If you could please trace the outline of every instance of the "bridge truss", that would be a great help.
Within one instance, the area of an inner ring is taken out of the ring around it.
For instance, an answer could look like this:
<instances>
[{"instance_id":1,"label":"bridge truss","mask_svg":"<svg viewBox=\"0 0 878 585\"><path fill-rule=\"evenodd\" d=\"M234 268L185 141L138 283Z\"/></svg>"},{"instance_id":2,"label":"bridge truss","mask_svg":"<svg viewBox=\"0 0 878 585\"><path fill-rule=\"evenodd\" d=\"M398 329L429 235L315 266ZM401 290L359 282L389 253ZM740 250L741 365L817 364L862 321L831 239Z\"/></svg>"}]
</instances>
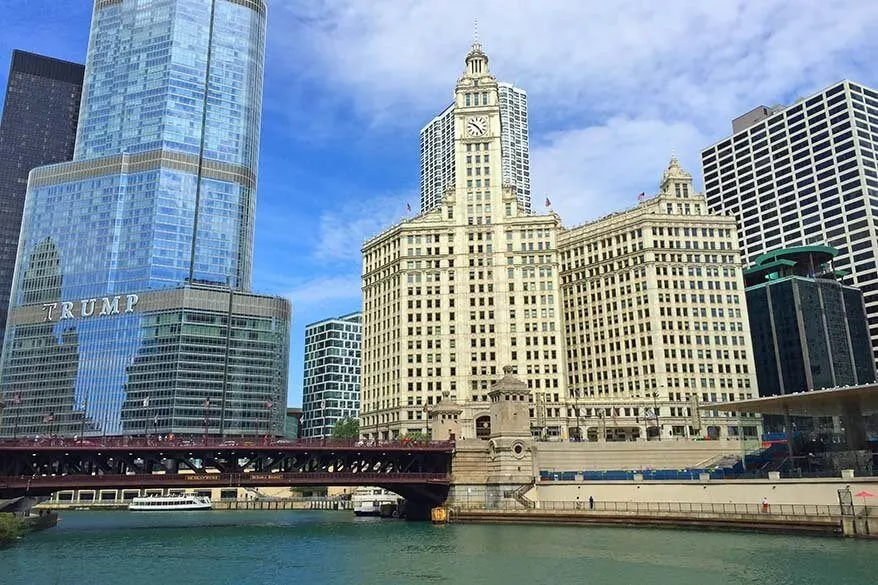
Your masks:
<instances>
[{"instance_id":1,"label":"bridge truss","mask_svg":"<svg viewBox=\"0 0 878 585\"><path fill-rule=\"evenodd\" d=\"M282 486L376 486L392 490L406 498L433 505L443 502L449 487L454 445L446 442L411 444L396 442L373 443L334 441L268 441L261 439L245 439L216 442L131 440L117 439L77 441L67 440L0 442L0 497L47 495L58 490L139 487L259 487Z\"/></svg>"}]
</instances>

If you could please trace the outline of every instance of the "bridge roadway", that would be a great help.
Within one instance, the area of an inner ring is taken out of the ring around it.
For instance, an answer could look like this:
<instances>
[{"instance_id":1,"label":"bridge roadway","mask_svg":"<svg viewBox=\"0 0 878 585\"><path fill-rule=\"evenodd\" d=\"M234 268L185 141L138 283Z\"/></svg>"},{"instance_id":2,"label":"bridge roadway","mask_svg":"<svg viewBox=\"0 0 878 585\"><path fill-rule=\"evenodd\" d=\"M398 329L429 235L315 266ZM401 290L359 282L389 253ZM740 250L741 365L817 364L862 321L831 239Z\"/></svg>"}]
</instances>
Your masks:
<instances>
[{"instance_id":1,"label":"bridge roadway","mask_svg":"<svg viewBox=\"0 0 878 585\"><path fill-rule=\"evenodd\" d=\"M114 437L110 438L64 439L25 439L0 441L0 497L43 496L59 490L139 487L258 487L281 486L377 486L391 490L413 502L429 507L443 502L448 493L454 444L450 442L295 440L257 438L166 440Z\"/></svg>"}]
</instances>

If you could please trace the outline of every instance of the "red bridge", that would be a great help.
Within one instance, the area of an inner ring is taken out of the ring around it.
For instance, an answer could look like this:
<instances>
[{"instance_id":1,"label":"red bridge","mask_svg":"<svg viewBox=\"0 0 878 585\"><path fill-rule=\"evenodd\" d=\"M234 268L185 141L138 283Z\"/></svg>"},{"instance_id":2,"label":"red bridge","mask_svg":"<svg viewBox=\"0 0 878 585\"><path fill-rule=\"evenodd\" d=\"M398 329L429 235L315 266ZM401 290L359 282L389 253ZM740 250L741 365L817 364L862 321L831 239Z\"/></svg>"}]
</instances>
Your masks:
<instances>
[{"instance_id":1,"label":"red bridge","mask_svg":"<svg viewBox=\"0 0 878 585\"><path fill-rule=\"evenodd\" d=\"M155 439L90 438L85 440L59 439L0 441L0 498L23 496L44 496L59 490L137 487L259 487L282 486L376 486L394 491L414 504L433 506L443 502L448 493L454 444L449 442L298 440L293 441L257 438L159 441Z\"/></svg>"}]
</instances>

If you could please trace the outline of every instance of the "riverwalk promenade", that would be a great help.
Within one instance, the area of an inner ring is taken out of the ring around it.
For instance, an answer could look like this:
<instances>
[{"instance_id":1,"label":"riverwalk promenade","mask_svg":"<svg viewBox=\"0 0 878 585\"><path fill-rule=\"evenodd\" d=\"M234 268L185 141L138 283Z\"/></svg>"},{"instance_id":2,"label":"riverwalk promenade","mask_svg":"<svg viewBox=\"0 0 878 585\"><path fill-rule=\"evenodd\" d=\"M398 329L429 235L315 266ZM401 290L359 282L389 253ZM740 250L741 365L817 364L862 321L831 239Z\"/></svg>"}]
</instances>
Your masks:
<instances>
[{"instance_id":1,"label":"riverwalk promenade","mask_svg":"<svg viewBox=\"0 0 878 585\"><path fill-rule=\"evenodd\" d=\"M515 502L496 502L487 507L480 503L460 503L448 508L448 521L452 523L571 524L609 526L633 526L676 527L719 530L739 530L830 535L878 539L878 507L866 506L854 506L850 507L800 504L755 504L733 503L597 501L542 501L525 508Z\"/></svg>"}]
</instances>

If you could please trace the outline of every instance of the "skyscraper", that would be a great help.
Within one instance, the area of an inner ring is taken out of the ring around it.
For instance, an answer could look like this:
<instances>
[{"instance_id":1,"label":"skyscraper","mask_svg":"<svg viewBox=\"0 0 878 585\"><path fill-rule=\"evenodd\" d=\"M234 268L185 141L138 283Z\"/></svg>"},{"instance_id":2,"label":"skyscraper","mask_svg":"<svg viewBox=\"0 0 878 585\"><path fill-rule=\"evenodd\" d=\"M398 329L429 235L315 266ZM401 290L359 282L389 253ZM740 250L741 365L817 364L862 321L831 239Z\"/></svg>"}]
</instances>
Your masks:
<instances>
[{"instance_id":1,"label":"skyscraper","mask_svg":"<svg viewBox=\"0 0 878 585\"><path fill-rule=\"evenodd\" d=\"M2 345L20 231L28 174L34 167L70 160L73 155L84 69L82 65L22 51L13 50L2 119L0 123L0 349Z\"/></svg>"},{"instance_id":2,"label":"skyscraper","mask_svg":"<svg viewBox=\"0 0 878 585\"><path fill-rule=\"evenodd\" d=\"M301 434L302 438L321 438L330 436L335 425L341 418L358 418L360 405L361 347L361 313L354 313L313 323L305 327L305 347L303 401L303 411Z\"/></svg>"},{"instance_id":3,"label":"skyscraper","mask_svg":"<svg viewBox=\"0 0 878 585\"><path fill-rule=\"evenodd\" d=\"M519 203L527 214L531 211L531 195L530 184L527 95L524 90L508 83L497 82L500 113L501 170L503 183L514 186ZM454 148L457 137L455 133L455 105L453 102L420 131L421 151L421 212L427 211L440 205L448 188L453 188L455 181L455 165Z\"/></svg>"},{"instance_id":4,"label":"skyscraper","mask_svg":"<svg viewBox=\"0 0 878 585\"><path fill-rule=\"evenodd\" d=\"M261 111L266 12L264 0L95 0L74 161L34 169L28 185L2 367L2 392L21 398L12 415L22 433L85 431L99 433L258 433L282 431L286 392L290 306L286 300L249 294ZM36 384L37 363L50 383Z\"/></svg>"},{"instance_id":5,"label":"skyscraper","mask_svg":"<svg viewBox=\"0 0 878 585\"><path fill-rule=\"evenodd\" d=\"M875 217L878 212L878 92L854 82L842 81L787 107L760 107L736 119L733 124L733 135L703 150L702 159L707 201L711 211L735 216L739 223L742 258L745 265L753 264L759 255L782 247L827 244L840 252L833 265L849 274L842 281L863 290L874 358L878 358L878 235L875 228Z\"/></svg>"},{"instance_id":6,"label":"skyscraper","mask_svg":"<svg viewBox=\"0 0 878 585\"><path fill-rule=\"evenodd\" d=\"M750 322L760 396L781 395L839 386L856 385L874 382L876 377L875 366L871 354L862 292L854 287L842 285L837 279L845 273L834 270L833 261L839 252L821 244L776 250L758 257L756 263L745 271L747 304L750 311Z\"/></svg>"},{"instance_id":7,"label":"skyscraper","mask_svg":"<svg viewBox=\"0 0 878 585\"><path fill-rule=\"evenodd\" d=\"M383 438L429 431L425 409L440 402L460 405L461 438L484 437L490 435L489 389L505 366L515 366L519 375L533 388L535 403L532 410L542 429L561 429L566 386L563 365L563 335L559 328L560 306L556 237L561 221L556 215L530 215L515 188L503 179L503 125L500 86L488 69L488 57L476 42L465 59L466 70L457 82L454 105L443 114L450 117L453 130L443 129L445 139L452 137L453 182L433 192L442 195L438 207L390 228L366 242L363 248L363 361L361 425L366 436Z\"/></svg>"}]
</instances>

